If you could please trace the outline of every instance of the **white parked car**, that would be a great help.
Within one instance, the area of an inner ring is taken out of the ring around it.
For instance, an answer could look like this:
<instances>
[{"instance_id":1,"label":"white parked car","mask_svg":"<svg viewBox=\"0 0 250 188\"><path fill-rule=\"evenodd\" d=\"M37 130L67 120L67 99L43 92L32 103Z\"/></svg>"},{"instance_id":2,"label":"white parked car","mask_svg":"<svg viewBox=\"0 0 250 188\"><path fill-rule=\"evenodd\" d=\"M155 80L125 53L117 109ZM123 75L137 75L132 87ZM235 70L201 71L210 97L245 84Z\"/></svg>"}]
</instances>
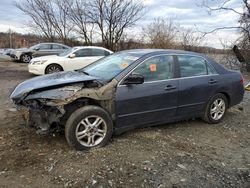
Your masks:
<instances>
[{"instance_id":1,"label":"white parked car","mask_svg":"<svg viewBox=\"0 0 250 188\"><path fill-rule=\"evenodd\" d=\"M113 52L107 49L100 47L88 46L85 46L81 47L74 47L58 55L54 55L46 56L35 58L31 60L28 66L29 72L36 75L41 75L48 74L56 72L64 71L68 71L80 69L100 59L113 53Z\"/></svg>"}]
</instances>

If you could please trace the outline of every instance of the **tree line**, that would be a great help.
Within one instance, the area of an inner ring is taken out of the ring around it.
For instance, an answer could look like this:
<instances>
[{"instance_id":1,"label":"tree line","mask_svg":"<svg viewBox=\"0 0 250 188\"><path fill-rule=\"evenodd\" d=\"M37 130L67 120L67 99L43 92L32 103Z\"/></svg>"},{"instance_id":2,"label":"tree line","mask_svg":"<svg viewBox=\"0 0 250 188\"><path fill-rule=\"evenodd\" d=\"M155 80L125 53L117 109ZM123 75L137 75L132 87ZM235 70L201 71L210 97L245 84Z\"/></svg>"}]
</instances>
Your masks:
<instances>
[{"instance_id":1,"label":"tree line","mask_svg":"<svg viewBox=\"0 0 250 188\"><path fill-rule=\"evenodd\" d=\"M115 51L126 48L139 47L166 48L181 48L189 51L194 46L198 46L202 43L202 39L201 35L190 28L184 28L175 23L174 20L162 18L156 18L149 24L143 27L137 36L131 34L131 28L145 15L147 11L142 1L138 0L49 0L24 0L15 2L15 6L31 18L31 22L27 25L36 33L41 35L51 42L60 40L63 44L70 44L73 39L81 39L85 45L91 45L94 43L101 43L101 45L111 50Z\"/></svg>"}]
</instances>

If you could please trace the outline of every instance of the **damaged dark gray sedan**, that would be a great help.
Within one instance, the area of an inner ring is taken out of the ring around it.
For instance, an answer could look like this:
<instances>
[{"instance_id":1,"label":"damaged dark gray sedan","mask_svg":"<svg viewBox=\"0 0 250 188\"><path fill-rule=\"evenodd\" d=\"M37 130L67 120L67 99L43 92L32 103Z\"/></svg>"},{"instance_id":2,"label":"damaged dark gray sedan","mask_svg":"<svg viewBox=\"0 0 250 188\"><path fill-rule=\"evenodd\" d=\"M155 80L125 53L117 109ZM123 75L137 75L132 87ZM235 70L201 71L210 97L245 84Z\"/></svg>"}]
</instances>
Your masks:
<instances>
[{"instance_id":1,"label":"damaged dark gray sedan","mask_svg":"<svg viewBox=\"0 0 250 188\"><path fill-rule=\"evenodd\" d=\"M190 52L170 50L156 50L147 49L143 50L132 50L119 52L98 61L78 71L64 72L43 76L36 77L19 84L12 93L11 97L18 109L23 115L28 125L35 127L41 132L48 132L52 130L60 128L65 130L65 136L70 146L80 150L100 146L104 146L110 139L113 134L118 134L135 128L167 123L191 118L200 117L209 123L217 123L222 120L228 108L241 102L244 94L243 79L239 72L231 71L224 68L212 60L200 54Z\"/></svg>"}]
</instances>

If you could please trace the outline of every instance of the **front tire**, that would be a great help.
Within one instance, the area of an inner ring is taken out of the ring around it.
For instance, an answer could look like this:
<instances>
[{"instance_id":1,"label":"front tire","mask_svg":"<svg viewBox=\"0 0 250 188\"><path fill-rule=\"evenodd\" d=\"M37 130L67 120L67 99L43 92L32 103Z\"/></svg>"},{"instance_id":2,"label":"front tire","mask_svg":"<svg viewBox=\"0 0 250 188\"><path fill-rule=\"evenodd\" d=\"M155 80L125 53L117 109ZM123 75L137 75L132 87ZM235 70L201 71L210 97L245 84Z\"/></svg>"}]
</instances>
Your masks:
<instances>
[{"instance_id":1,"label":"front tire","mask_svg":"<svg viewBox=\"0 0 250 188\"><path fill-rule=\"evenodd\" d=\"M21 61L25 63L29 63L31 61L32 57L31 55L27 54L23 54L23 56L22 54L20 58L21 60Z\"/></svg>"},{"instance_id":2,"label":"front tire","mask_svg":"<svg viewBox=\"0 0 250 188\"><path fill-rule=\"evenodd\" d=\"M84 150L96 147L101 147L107 144L111 137L113 132L113 124L112 120L107 112L103 109L97 106L88 105L78 109L72 113L66 123L65 130L65 136L67 141L69 145L77 150Z\"/></svg>"},{"instance_id":3,"label":"front tire","mask_svg":"<svg viewBox=\"0 0 250 188\"><path fill-rule=\"evenodd\" d=\"M226 113L228 106L228 101L225 95L224 95L220 93L211 98L206 107L205 113L203 118L207 123L214 124L219 123L224 117Z\"/></svg>"},{"instance_id":4,"label":"front tire","mask_svg":"<svg viewBox=\"0 0 250 188\"><path fill-rule=\"evenodd\" d=\"M63 71L63 69L60 65L54 64L50 64L52 65L47 66L45 70L45 74L50 74Z\"/></svg>"}]
</instances>

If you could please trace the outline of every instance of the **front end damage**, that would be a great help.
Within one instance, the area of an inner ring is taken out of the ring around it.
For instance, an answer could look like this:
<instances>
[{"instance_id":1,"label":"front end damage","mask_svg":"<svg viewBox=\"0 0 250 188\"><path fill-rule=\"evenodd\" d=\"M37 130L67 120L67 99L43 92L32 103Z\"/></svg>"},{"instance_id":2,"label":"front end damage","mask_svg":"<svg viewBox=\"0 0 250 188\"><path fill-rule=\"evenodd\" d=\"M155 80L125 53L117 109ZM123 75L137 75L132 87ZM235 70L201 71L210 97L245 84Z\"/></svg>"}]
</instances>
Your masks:
<instances>
[{"instance_id":1,"label":"front end damage","mask_svg":"<svg viewBox=\"0 0 250 188\"><path fill-rule=\"evenodd\" d=\"M51 131L58 127L59 124L60 126L60 120L63 116L65 113L63 106L52 106L46 105L46 100L34 99L35 100L23 101L22 105L18 104L16 105L17 109L22 115L27 125L31 127L36 127L38 131L38 132L45 133L49 131Z\"/></svg>"},{"instance_id":2,"label":"front end damage","mask_svg":"<svg viewBox=\"0 0 250 188\"><path fill-rule=\"evenodd\" d=\"M59 129L63 128L68 118L76 109L88 104L94 105L98 105L105 109L109 112L112 117L114 117L114 99L115 87L118 81L114 80L106 84L102 84L95 80L90 81L85 81L81 83L74 83L52 87L46 88L41 88L37 90L31 91L25 95L25 97L18 99L13 99L14 102L19 112L21 113L25 120L27 125L31 126L36 128L38 133L47 133L59 128Z\"/></svg>"}]
</instances>

